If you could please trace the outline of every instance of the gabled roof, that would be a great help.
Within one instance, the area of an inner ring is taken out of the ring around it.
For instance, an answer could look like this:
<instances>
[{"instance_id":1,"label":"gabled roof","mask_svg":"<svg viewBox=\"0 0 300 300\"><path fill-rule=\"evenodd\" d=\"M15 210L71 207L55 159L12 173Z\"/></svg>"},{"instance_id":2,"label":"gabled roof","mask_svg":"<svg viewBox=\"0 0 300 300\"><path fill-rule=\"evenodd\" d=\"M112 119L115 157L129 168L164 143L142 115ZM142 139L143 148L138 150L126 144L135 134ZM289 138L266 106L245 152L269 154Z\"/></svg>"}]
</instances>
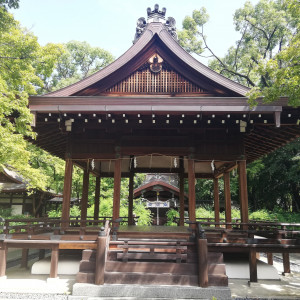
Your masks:
<instances>
[{"instance_id":1,"label":"gabled roof","mask_svg":"<svg viewBox=\"0 0 300 300\"><path fill-rule=\"evenodd\" d=\"M82 96L95 96L95 88L98 94L124 78L128 75L136 70L152 55L156 52L162 57L178 72L195 84L208 90L215 94L226 96L245 96L250 89L221 75L210 69L197 60L184 50L173 38L162 23L156 22L148 24L142 35L131 48L115 61L105 68L82 80L69 86L45 95L47 97Z\"/></svg>"}]
</instances>

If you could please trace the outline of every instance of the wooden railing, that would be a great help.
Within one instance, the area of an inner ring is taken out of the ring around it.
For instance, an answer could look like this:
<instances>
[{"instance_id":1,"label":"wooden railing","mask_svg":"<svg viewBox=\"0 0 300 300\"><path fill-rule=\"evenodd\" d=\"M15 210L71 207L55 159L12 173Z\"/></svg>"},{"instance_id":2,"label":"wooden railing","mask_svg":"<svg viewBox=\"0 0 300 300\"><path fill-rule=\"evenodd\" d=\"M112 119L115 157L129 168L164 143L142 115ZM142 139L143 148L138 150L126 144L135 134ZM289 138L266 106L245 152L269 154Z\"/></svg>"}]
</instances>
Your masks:
<instances>
[{"instance_id":1,"label":"wooden railing","mask_svg":"<svg viewBox=\"0 0 300 300\"><path fill-rule=\"evenodd\" d=\"M39 218L17 219L0 219L0 234L29 234L31 235L54 231L56 235L61 233L59 232L70 231L80 231L82 235L87 232L95 230L95 231L99 230L99 226L103 225L107 221L112 222L112 217L104 216L99 218L99 220L95 220L89 217L85 220L81 220L79 217L71 217L69 221L63 221L59 218ZM122 217L121 220L122 224L128 223L128 217ZM137 221L139 217L135 217L135 221Z\"/></svg>"},{"instance_id":2,"label":"wooden railing","mask_svg":"<svg viewBox=\"0 0 300 300\"><path fill-rule=\"evenodd\" d=\"M106 250L108 243L110 231L109 222L108 220L101 220L103 225L98 231L94 231L94 234L89 234L81 235L79 232L70 234L66 233L57 235L53 234L54 235L28 235L28 231L26 234L16 234L10 235L6 234L2 234L0 238L0 277L5 276L6 270L6 261L7 249L12 248L18 248L25 250L33 248L36 249L51 249L50 279L57 277L59 250L64 249L96 249L98 261L96 261L100 273L98 275L97 282L101 282L101 268L103 268L103 275L104 273L104 269L103 260L105 257ZM24 256L21 261L24 265Z\"/></svg>"},{"instance_id":3,"label":"wooden railing","mask_svg":"<svg viewBox=\"0 0 300 300\"><path fill-rule=\"evenodd\" d=\"M8 248L18 248L23 249L23 258L22 262L26 261L26 254L30 248L51 250L51 266L50 277L57 277L57 271L58 255L60 249L93 249L97 250L97 268L96 281L98 285L103 281L104 271L101 267L105 261L109 238L111 233L110 229L112 224L110 220L85 220L73 219L62 229L63 221L56 219L39 219L17 220L9 219L11 220L2 220L2 234L0 234L0 277L5 275L6 265L6 253ZM267 222L243 223L188 222L191 226L191 230L198 246L199 270L199 285L205 287L207 280L206 268L207 260L207 252L236 252L249 254L250 281L257 281L256 253L261 252L268 253L269 263L272 259L272 253L283 253L284 273L290 272L289 253L300 252L300 224ZM81 226L81 224L91 224L91 226ZM227 228L227 225L232 225L232 228ZM21 222L21 224L16 224L16 222ZM254 236L260 236L259 239Z\"/></svg>"}]
</instances>

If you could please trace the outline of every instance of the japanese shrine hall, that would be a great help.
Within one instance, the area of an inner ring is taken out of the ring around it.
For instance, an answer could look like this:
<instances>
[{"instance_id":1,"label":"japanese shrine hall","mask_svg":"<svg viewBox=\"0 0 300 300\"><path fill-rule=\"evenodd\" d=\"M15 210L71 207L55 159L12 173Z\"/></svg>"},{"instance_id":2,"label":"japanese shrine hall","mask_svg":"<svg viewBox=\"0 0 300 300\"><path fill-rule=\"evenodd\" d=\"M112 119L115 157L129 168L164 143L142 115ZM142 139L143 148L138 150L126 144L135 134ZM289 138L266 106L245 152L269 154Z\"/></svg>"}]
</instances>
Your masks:
<instances>
[{"instance_id":1,"label":"japanese shrine hall","mask_svg":"<svg viewBox=\"0 0 300 300\"><path fill-rule=\"evenodd\" d=\"M110 177L114 178L114 187L112 221L119 221L121 178L129 178L128 224L133 225L133 200L134 174L139 173L179 174L179 202L180 220L178 228L183 226L185 221L184 214L185 201L184 180L188 181L188 223L193 224L196 220L195 181L199 178L211 179L214 183L214 198L215 222L219 222L219 178L224 178L226 223L231 223L231 210L230 175L233 169L238 169L240 209L242 224L248 223L248 205L246 165L300 136L300 109L288 106L288 99L281 98L272 103L264 103L263 99L258 99L258 104L254 107L250 107L247 101L248 88L226 78L210 69L186 52L178 43L174 19L165 17L165 8L161 12L156 5L154 10L147 9L148 19L139 18L133 45L121 56L105 68L74 84L42 96L32 96L29 100L29 107L35 118L34 127L37 134L36 145L65 160L65 171L62 213L62 221L66 223L69 219L73 165L81 167L84 171L81 210L82 227L87 217L89 179L90 175L96 176L95 203L95 211L94 220L98 219L101 178ZM159 231L159 226L152 226L150 230Z\"/></svg>"},{"instance_id":2,"label":"japanese shrine hall","mask_svg":"<svg viewBox=\"0 0 300 300\"><path fill-rule=\"evenodd\" d=\"M218 178L224 176L225 187L226 221L231 222L230 179L230 171L237 167L239 176L241 219L244 223L248 221L248 212L246 164L255 160L299 136L299 109L288 107L286 98L282 98L271 104L265 104L259 98L258 105L252 108L248 106L246 94L249 89L220 75L202 64L190 55L179 45L174 28L175 22L173 18L166 19L164 12L149 10L148 21L140 17L133 46L113 63L87 78L60 90L41 96L30 97L29 106L31 111L35 116L35 129L38 134L36 142L39 146L66 161L63 209L63 219L68 220L71 193L72 167L74 163L84 169L83 189L81 213L82 219L86 219L89 172L97 177L96 198L99 198L100 178L107 177L114 177L114 192L113 219L119 218L120 195L120 177L129 177L129 223L132 224L133 179L135 173L178 173L180 177L180 207L181 225L183 225L184 200L183 183L184 178L188 178L189 188L189 220L195 221L195 178L211 178L214 182L216 221L219 220ZM96 207L95 218L99 214Z\"/></svg>"}]
</instances>

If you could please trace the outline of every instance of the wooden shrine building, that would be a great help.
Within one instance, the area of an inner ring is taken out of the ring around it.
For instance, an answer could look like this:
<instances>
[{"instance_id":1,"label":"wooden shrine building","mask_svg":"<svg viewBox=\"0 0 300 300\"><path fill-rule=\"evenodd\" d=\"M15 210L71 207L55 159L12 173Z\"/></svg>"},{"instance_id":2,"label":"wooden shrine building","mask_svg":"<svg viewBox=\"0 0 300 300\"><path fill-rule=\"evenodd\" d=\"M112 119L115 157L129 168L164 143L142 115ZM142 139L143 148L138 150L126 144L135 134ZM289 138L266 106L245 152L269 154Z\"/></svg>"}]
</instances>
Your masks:
<instances>
[{"instance_id":1,"label":"wooden shrine building","mask_svg":"<svg viewBox=\"0 0 300 300\"><path fill-rule=\"evenodd\" d=\"M151 212L153 216L153 224L158 225L165 225L167 221L167 217L166 214L169 209L173 209L177 210L179 202L180 195L180 191L178 186L179 182L179 178L177 174L147 174L143 183L138 187L134 191L133 195L134 199L140 199L140 201L146 202L146 206ZM187 195L185 195L184 202L184 208L186 207L187 199Z\"/></svg>"},{"instance_id":2,"label":"wooden shrine building","mask_svg":"<svg viewBox=\"0 0 300 300\"><path fill-rule=\"evenodd\" d=\"M240 204L241 218L242 222L248 222L248 207L246 165L292 140L300 135L299 108L288 107L286 97L270 104L258 99L258 105L252 108L248 104L246 95L249 89L218 74L201 63L185 51L178 43L174 19L165 17L165 8L161 12L156 5L154 10L147 9L148 19L142 18L138 19L134 43L124 54L108 66L83 80L57 91L41 96L32 96L29 100L29 107L35 118L35 130L38 134L36 142L38 146L65 160L65 169L63 210L62 219L68 221L69 215L73 164L79 166L84 170L83 191L81 205L81 218L86 220L88 200L89 173L97 177L95 195L95 218L98 218L100 179L106 177L114 177L113 220L119 219L121 177L129 177L129 224L133 224L133 181L135 173L177 173L179 177L179 186L180 226L184 221L184 193L183 188L184 178L189 180L188 205L189 219L195 222L195 179L200 178L211 178L214 182L214 196L215 220L219 222L219 204L218 179L224 176L226 222L231 222L230 172L237 167L239 176Z\"/></svg>"}]
</instances>

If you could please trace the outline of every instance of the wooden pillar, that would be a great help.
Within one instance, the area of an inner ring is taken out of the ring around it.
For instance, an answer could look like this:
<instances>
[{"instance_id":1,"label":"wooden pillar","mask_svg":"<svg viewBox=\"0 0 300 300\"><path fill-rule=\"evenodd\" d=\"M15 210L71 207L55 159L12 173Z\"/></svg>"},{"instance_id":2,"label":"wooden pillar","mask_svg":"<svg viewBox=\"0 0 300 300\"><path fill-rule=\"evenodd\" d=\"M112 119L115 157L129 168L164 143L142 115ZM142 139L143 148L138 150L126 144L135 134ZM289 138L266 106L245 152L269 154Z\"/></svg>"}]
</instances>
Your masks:
<instances>
[{"instance_id":1,"label":"wooden pillar","mask_svg":"<svg viewBox=\"0 0 300 300\"><path fill-rule=\"evenodd\" d=\"M82 222L81 223L81 227L85 227L87 223L85 221L87 218L87 212L88 200L89 182L89 170L85 168L84 170L83 179L82 195L81 204L81 218Z\"/></svg>"},{"instance_id":2,"label":"wooden pillar","mask_svg":"<svg viewBox=\"0 0 300 300\"><path fill-rule=\"evenodd\" d=\"M231 201L230 182L230 174L229 172L225 172L224 175L224 187L225 205L225 219L226 223L230 223L232 222L231 213ZM232 228L232 226L231 225L227 225L226 228Z\"/></svg>"},{"instance_id":3,"label":"wooden pillar","mask_svg":"<svg viewBox=\"0 0 300 300\"><path fill-rule=\"evenodd\" d=\"M115 220L119 218L120 204L120 198L121 180L121 159L117 159L115 160L114 173L114 184L113 203L113 220Z\"/></svg>"},{"instance_id":4,"label":"wooden pillar","mask_svg":"<svg viewBox=\"0 0 300 300\"><path fill-rule=\"evenodd\" d=\"M100 176L97 176L96 179L95 190L94 207L94 220L98 220L99 218L99 214L100 198L100 192L101 180Z\"/></svg>"},{"instance_id":5,"label":"wooden pillar","mask_svg":"<svg viewBox=\"0 0 300 300\"><path fill-rule=\"evenodd\" d=\"M249 222L248 211L248 199L247 184L246 165L246 161L239 161L238 164L239 184L240 207L241 221L243 223L247 223ZM241 227L244 229L248 229L246 225L245 225Z\"/></svg>"},{"instance_id":6,"label":"wooden pillar","mask_svg":"<svg viewBox=\"0 0 300 300\"><path fill-rule=\"evenodd\" d=\"M207 240L205 239L198 239L198 264L199 282L199 286L202 287L207 287L208 285L208 253Z\"/></svg>"},{"instance_id":7,"label":"wooden pillar","mask_svg":"<svg viewBox=\"0 0 300 300\"><path fill-rule=\"evenodd\" d=\"M257 262L256 253L255 249L250 249L249 256L249 260L250 278L250 282L257 282Z\"/></svg>"},{"instance_id":8,"label":"wooden pillar","mask_svg":"<svg viewBox=\"0 0 300 300\"><path fill-rule=\"evenodd\" d=\"M219 185L218 178L214 178L213 180L214 184L214 208L215 222L218 223L220 222L220 212L219 195ZM219 227L221 225L216 225L216 227Z\"/></svg>"},{"instance_id":9,"label":"wooden pillar","mask_svg":"<svg viewBox=\"0 0 300 300\"><path fill-rule=\"evenodd\" d=\"M62 224L62 228L65 228L69 226L68 221L69 223L70 217L70 205L72 186L72 179L73 163L71 159L66 159L65 168L64 186L63 193L62 213L62 218L61 218L63 222Z\"/></svg>"},{"instance_id":10,"label":"wooden pillar","mask_svg":"<svg viewBox=\"0 0 300 300\"><path fill-rule=\"evenodd\" d=\"M58 264L59 252L58 245L54 245L56 246L53 246L51 254L50 272L50 278L55 278L57 277L58 269Z\"/></svg>"},{"instance_id":11,"label":"wooden pillar","mask_svg":"<svg viewBox=\"0 0 300 300\"><path fill-rule=\"evenodd\" d=\"M179 215L180 215L179 226L184 226L184 211L185 205L184 200L184 175L183 170L179 175L179 204L180 208Z\"/></svg>"},{"instance_id":12,"label":"wooden pillar","mask_svg":"<svg viewBox=\"0 0 300 300\"><path fill-rule=\"evenodd\" d=\"M287 253L283 252L285 253L282 253L283 261L283 273L291 273L290 268L290 260L288 251Z\"/></svg>"},{"instance_id":13,"label":"wooden pillar","mask_svg":"<svg viewBox=\"0 0 300 300\"><path fill-rule=\"evenodd\" d=\"M5 242L1 241L0 244L0 278L5 276L6 272L6 267L7 251L7 246Z\"/></svg>"},{"instance_id":14,"label":"wooden pillar","mask_svg":"<svg viewBox=\"0 0 300 300\"><path fill-rule=\"evenodd\" d=\"M133 210L133 195L134 177L134 173L131 172L129 178L129 188L128 205L128 225L134 225Z\"/></svg>"},{"instance_id":15,"label":"wooden pillar","mask_svg":"<svg viewBox=\"0 0 300 300\"><path fill-rule=\"evenodd\" d=\"M189 197L189 220L192 221L196 221L195 211L196 209L196 204L195 185L195 171L194 160L192 159L188 159L188 179Z\"/></svg>"}]
</instances>

